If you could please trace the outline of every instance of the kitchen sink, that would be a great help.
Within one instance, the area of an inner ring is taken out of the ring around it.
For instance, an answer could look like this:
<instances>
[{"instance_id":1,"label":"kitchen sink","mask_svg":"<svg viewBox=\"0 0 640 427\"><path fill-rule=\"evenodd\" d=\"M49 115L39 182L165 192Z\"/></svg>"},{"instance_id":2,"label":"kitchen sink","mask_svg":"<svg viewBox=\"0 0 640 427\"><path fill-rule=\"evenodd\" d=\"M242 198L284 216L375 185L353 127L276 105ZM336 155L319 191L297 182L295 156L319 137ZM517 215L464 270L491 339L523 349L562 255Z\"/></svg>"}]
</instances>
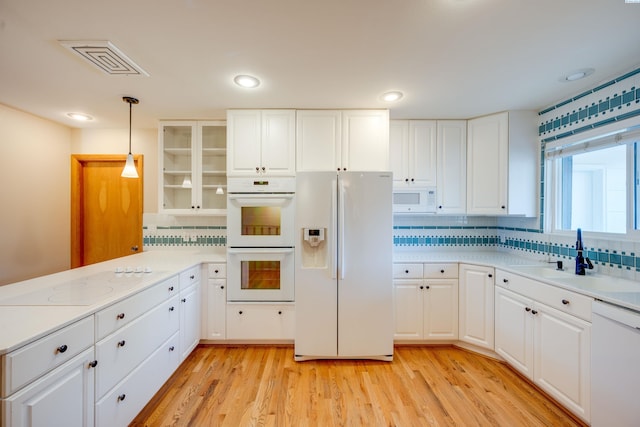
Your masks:
<instances>
[{"instance_id":1,"label":"kitchen sink","mask_svg":"<svg viewBox=\"0 0 640 427\"><path fill-rule=\"evenodd\" d=\"M582 289L587 290L618 293L621 292L640 292L640 284L631 281L627 281L615 278L600 276L596 277L590 276L581 276L575 275L572 280L575 285Z\"/></svg>"},{"instance_id":2,"label":"kitchen sink","mask_svg":"<svg viewBox=\"0 0 640 427\"><path fill-rule=\"evenodd\" d=\"M568 278L572 276L568 271L562 270L558 270L550 266L545 266L535 265L525 266L519 265L517 266L511 266L510 268L517 272L518 272L535 277L547 278L551 279L558 278Z\"/></svg>"}]
</instances>

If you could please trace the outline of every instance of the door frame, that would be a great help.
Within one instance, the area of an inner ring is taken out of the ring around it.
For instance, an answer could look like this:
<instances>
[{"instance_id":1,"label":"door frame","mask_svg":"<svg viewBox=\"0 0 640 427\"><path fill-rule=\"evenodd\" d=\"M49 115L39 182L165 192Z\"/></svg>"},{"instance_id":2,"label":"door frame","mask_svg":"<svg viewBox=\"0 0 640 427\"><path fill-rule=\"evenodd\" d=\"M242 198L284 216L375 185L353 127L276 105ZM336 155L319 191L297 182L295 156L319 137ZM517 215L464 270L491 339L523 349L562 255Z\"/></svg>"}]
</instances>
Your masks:
<instances>
[{"instance_id":1,"label":"door frame","mask_svg":"<svg viewBox=\"0 0 640 427\"><path fill-rule=\"evenodd\" d=\"M70 196L71 202L71 210L70 214L71 224L71 269L82 266L84 250L83 246L84 232L84 217L83 202L84 198L83 187L83 170L88 162L110 162L119 163L124 167L127 155L113 154L71 154L71 192ZM141 217L143 213L143 178L144 174L143 161L143 155L137 154L133 156L139 176L139 204L141 209L140 213Z\"/></svg>"}]
</instances>

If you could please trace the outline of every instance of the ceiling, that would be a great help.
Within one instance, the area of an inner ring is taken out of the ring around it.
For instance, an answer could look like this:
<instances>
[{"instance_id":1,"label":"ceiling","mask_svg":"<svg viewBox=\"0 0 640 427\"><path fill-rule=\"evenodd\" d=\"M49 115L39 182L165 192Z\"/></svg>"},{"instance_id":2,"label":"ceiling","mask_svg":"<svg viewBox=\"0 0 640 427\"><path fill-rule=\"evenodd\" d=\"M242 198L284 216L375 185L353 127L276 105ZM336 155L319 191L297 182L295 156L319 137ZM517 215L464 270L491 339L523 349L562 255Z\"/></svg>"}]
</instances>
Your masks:
<instances>
[{"instance_id":1,"label":"ceiling","mask_svg":"<svg viewBox=\"0 0 640 427\"><path fill-rule=\"evenodd\" d=\"M640 4L627 4L622 0L153 0L0 0L0 103L77 128L111 128L128 126L128 105L121 101L124 95L140 98L133 112L133 128L154 128L160 119L223 119L227 108L389 108L391 118L467 118L510 109L540 109L640 66ZM62 40L108 40L147 72L149 76L106 75L58 42ZM231 82L236 74L250 74L261 78L262 84L256 89L241 89ZM564 75L583 68L595 68L594 74L574 82L561 81ZM392 105L381 100L381 93L399 89L406 95ZM81 123L65 117L70 111L93 115L94 120Z\"/></svg>"}]
</instances>

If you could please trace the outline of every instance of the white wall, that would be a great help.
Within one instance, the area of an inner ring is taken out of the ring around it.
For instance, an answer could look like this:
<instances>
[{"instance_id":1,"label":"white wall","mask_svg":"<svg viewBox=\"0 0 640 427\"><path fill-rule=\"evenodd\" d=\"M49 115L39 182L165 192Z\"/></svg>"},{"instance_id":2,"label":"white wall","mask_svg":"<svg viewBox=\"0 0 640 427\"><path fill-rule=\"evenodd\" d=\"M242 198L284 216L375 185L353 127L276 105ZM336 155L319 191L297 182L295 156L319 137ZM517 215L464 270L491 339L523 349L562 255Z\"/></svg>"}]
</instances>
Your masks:
<instances>
[{"instance_id":1,"label":"white wall","mask_svg":"<svg viewBox=\"0 0 640 427\"><path fill-rule=\"evenodd\" d=\"M2 208L0 212L0 285L14 282L67 269L70 263L70 150L71 128L0 105L0 175Z\"/></svg>"}]
</instances>

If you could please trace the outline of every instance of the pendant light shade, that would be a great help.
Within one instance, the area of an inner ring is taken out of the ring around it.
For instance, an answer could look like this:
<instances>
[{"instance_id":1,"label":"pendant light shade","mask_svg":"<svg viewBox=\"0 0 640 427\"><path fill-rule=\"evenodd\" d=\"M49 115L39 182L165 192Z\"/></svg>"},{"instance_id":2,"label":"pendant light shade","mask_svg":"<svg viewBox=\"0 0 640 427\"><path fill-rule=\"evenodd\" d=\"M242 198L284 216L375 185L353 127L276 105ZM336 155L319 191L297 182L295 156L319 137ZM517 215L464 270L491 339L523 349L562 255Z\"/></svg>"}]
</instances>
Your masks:
<instances>
[{"instance_id":1,"label":"pendant light shade","mask_svg":"<svg viewBox=\"0 0 640 427\"><path fill-rule=\"evenodd\" d=\"M127 157L125 166L122 172L121 176L127 178L139 178L137 171L131 149L131 139L132 117L132 104L138 104L139 100L135 98L131 97L123 97L123 101L129 103L129 107L130 112L129 117L129 151Z\"/></svg>"}]
</instances>

